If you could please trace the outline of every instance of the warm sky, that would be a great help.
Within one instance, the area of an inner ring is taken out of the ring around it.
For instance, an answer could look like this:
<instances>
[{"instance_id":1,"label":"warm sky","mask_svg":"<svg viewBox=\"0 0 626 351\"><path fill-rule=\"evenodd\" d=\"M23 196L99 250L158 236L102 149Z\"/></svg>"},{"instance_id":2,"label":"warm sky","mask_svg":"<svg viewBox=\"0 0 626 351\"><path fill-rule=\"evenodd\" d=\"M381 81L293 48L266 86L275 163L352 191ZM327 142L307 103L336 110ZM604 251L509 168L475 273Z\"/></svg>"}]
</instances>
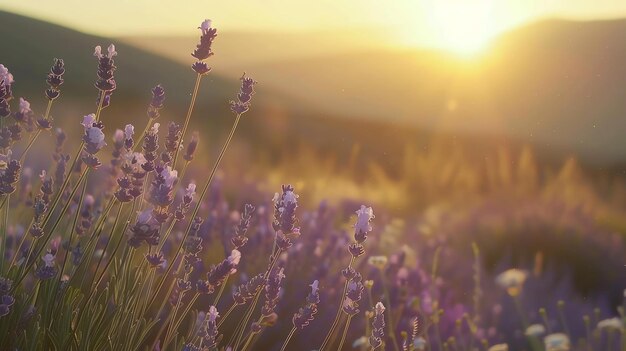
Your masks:
<instances>
[{"instance_id":1,"label":"warm sky","mask_svg":"<svg viewBox=\"0 0 626 351\"><path fill-rule=\"evenodd\" d=\"M150 0L0 0L0 9L8 10L58 23L87 32L106 35L133 35L137 34L170 35L191 34L204 17L213 19L216 26L223 30L312 30L354 27L380 28L391 33L401 44L437 47L460 51L470 51L484 45L490 38L507 29L531 21L547 17L557 17L586 20L604 18L626 17L626 1L622 0L387 0L183 0L176 1Z\"/></svg>"}]
</instances>

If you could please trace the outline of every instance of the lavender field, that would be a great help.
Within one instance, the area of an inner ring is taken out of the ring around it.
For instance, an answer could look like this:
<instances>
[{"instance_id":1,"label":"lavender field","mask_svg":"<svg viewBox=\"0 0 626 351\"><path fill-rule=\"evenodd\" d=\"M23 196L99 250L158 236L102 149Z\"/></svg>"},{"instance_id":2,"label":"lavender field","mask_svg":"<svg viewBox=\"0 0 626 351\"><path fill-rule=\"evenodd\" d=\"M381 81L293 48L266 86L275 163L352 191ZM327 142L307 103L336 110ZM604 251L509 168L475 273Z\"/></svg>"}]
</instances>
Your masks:
<instances>
[{"instance_id":1,"label":"lavender field","mask_svg":"<svg viewBox=\"0 0 626 351\"><path fill-rule=\"evenodd\" d=\"M0 11L5 27L0 34L7 39L0 57L0 350L284 350L581 351L626 351L626 180L622 161L603 163L562 143L556 148L492 134L463 134L456 130L428 132L394 122L334 117L255 78L254 69L233 78L213 64L221 31L210 19L198 23L194 46L187 47L187 66L148 54L122 41L119 45ZM614 160L620 153L611 151L605 158ZM55 44L60 36L76 40ZM455 111L456 100L445 105Z\"/></svg>"}]
</instances>

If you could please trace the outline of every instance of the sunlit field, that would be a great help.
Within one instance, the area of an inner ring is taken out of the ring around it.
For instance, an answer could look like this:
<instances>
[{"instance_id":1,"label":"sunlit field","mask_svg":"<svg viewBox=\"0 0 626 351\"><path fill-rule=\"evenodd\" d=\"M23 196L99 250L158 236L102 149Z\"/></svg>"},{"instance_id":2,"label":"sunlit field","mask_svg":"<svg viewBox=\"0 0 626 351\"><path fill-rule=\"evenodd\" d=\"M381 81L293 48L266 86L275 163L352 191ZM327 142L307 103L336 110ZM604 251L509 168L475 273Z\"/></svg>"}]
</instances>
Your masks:
<instances>
[{"instance_id":1,"label":"sunlit field","mask_svg":"<svg viewBox=\"0 0 626 351\"><path fill-rule=\"evenodd\" d=\"M206 6L159 25L119 13L119 24L95 28L52 9L13 5L0 12L0 327L0 350L21 350L398 351L626 351L626 153L623 93L626 81L620 74L626 49L608 47L626 34L626 21L531 21L541 18L538 13L489 1L426 1L419 4L388 5L373 19L344 3L357 19L345 19L353 26L385 20L393 31L333 27L322 6L302 5L301 21L276 20L259 8L258 22L218 4L219 22L192 16L212 16ZM111 2L110 14L137 6ZM318 22L330 26L306 32L306 25ZM425 21L415 24L402 9ZM163 31L148 36L140 27ZM580 47L597 51L580 57ZM75 4L79 10L90 11L91 6ZM147 11L157 19L159 9Z\"/></svg>"}]
</instances>

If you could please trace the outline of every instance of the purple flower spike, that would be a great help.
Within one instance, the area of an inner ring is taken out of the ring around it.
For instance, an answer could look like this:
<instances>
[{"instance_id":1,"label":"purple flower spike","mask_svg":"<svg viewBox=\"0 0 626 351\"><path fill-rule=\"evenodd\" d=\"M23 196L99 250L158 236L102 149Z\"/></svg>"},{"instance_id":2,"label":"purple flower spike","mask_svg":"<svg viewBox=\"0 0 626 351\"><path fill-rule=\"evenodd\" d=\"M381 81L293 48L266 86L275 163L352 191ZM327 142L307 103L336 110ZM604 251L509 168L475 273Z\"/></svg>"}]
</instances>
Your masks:
<instances>
[{"instance_id":1,"label":"purple flower spike","mask_svg":"<svg viewBox=\"0 0 626 351\"><path fill-rule=\"evenodd\" d=\"M252 96L255 92L254 89L254 85L258 83L251 78L246 77L244 73L240 79L242 83L240 91L237 95L237 100L231 101L230 102L231 111L237 115L241 115L249 110L251 103Z\"/></svg>"}]
</instances>

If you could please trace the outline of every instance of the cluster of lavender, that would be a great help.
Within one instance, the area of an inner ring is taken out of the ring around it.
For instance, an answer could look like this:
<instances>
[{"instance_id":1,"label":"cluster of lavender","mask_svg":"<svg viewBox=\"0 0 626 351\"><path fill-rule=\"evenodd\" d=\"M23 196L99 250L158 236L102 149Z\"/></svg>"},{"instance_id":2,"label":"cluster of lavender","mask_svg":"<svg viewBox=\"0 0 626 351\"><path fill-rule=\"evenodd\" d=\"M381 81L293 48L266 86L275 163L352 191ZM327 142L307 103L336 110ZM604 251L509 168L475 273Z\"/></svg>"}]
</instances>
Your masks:
<instances>
[{"instance_id":1,"label":"cluster of lavender","mask_svg":"<svg viewBox=\"0 0 626 351\"><path fill-rule=\"evenodd\" d=\"M11 113L9 102L13 97L12 93L11 86L14 81L13 76L5 66L0 64L0 118L4 119L4 118L8 117Z\"/></svg>"},{"instance_id":2,"label":"cluster of lavender","mask_svg":"<svg viewBox=\"0 0 626 351\"><path fill-rule=\"evenodd\" d=\"M95 103L101 108L105 108L109 106L112 93L116 88L116 82L114 78L114 74L116 67L114 64L114 58L117 54L114 44L110 44L107 49L107 53L103 55L101 46L95 46L94 56L98 59L98 67L97 74L98 78L95 83L95 86L99 91L98 97Z\"/></svg>"},{"instance_id":3,"label":"cluster of lavender","mask_svg":"<svg viewBox=\"0 0 626 351\"><path fill-rule=\"evenodd\" d=\"M217 36L217 29L211 27L212 23L211 20L207 20L203 21L199 28L201 32L200 42L195 49L191 55L198 60L192 66L193 70L200 75L204 75L210 72L211 69L204 61L213 55L212 46L214 40Z\"/></svg>"},{"instance_id":4,"label":"cluster of lavender","mask_svg":"<svg viewBox=\"0 0 626 351\"><path fill-rule=\"evenodd\" d=\"M302 329L310 324L313 320L318 311L318 304L320 303L319 290L319 281L315 280L310 286L312 291L307 295L306 300L306 304L302 307L293 315L292 322L295 328Z\"/></svg>"},{"instance_id":5,"label":"cluster of lavender","mask_svg":"<svg viewBox=\"0 0 626 351\"><path fill-rule=\"evenodd\" d=\"M248 112L256 81L242 76L240 92L230 106L237 119L205 186L197 194L195 182L183 187L187 164L176 168L176 156L184 150L185 161L192 161L198 145L198 133L183 145L186 126L172 121L161 139L157 119L164 104L165 90L159 85L152 89L145 132L135 139L135 126L129 125L112 133L111 160L106 166L100 159L107 146L101 114L116 87L113 44L105 55L97 46L99 99L96 112L83 117L82 143L74 158L62 152L66 134L58 128L55 135L54 170L35 171L21 164L38 133L51 129L50 106L59 96L65 70L63 60L55 60L47 79L48 111L37 120L29 102L20 98L18 110L10 112L12 75L0 64L0 117L14 116L16 124L0 127L0 245L0 349L132 349L235 350L312 349L312 340L323 340L320 350L344 349L345 342L360 350L396 349L402 351L480 349L492 351L513 348L573 349L569 339L584 339L583 349L611 349L624 340L625 316L603 319L599 317L616 314L607 305L585 314L583 331L578 330L568 308L580 310L583 305L559 303L539 310L533 306L520 314L516 306L529 306L528 299L554 278L543 271L542 256L536 256L534 270L506 270L491 283L484 280L490 273L481 271L479 250L469 260L459 252L462 240L449 232L480 233L481 225L446 221L429 236L418 230L435 226L425 218L410 224L390 220L373 239L372 256L361 262L374 217L372 207L361 206L356 212L353 235L335 225L335 219L355 210L353 202L337 208L322 203L316 211L297 213L299 197L292 185L284 185L271 202L255 189L237 189L256 200L257 207L247 204L236 214L219 186L211 183L242 113ZM211 71L204 61L213 54L211 48L217 32L207 20L200 25L201 39L193 55L198 61L191 67L201 76ZM22 140L22 133L30 133L29 145L19 159L12 159L11 145ZM85 186L88 171L96 174L106 167L108 181ZM617 240L611 240L607 260L624 246ZM195 325L187 328L191 311L202 308ZM346 266L336 258L345 257L347 248L351 262ZM28 223L21 223L23 208L29 210ZM419 240L420 245L403 245L399 240ZM483 237L476 234L475 241L488 246ZM295 334L309 326L306 338ZM481 298L497 303L493 306L481 303ZM197 90L196 85L190 106L189 118ZM292 328L285 338L283 331L283 327ZM601 245L589 238L585 243ZM257 274L250 278L242 272ZM117 206L117 215L109 214Z\"/></svg>"},{"instance_id":6,"label":"cluster of lavender","mask_svg":"<svg viewBox=\"0 0 626 351\"><path fill-rule=\"evenodd\" d=\"M14 304L15 300L10 294L12 286L12 281L8 279L0 277L0 318L10 313L10 307Z\"/></svg>"}]
</instances>

